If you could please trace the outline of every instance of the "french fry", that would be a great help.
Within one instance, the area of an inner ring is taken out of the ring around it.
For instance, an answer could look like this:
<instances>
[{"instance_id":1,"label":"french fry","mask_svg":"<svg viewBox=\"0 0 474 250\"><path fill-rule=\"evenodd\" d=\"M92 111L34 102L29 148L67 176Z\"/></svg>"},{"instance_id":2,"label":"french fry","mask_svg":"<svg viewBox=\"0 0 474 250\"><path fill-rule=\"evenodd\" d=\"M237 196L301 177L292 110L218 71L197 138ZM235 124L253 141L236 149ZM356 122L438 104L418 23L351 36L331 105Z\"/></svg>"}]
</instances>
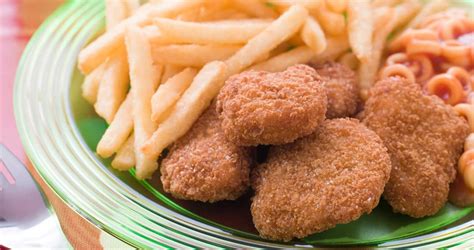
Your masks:
<instances>
[{"instance_id":1,"label":"french fry","mask_svg":"<svg viewBox=\"0 0 474 250\"><path fill-rule=\"evenodd\" d=\"M177 102L172 112L167 119L162 122L157 130L153 134L151 138L143 145L142 150L147 157L154 159L158 158L162 151L173 142L185 134L191 127L201 114L209 105L212 100L218 93L220 89L223 85L226 77L226 63L215 61L207 64L200 70L189 87Z\"/></svg>"},{"instance_id":2,"label":"french fry","mask_svg":"<svg viewBox=\"0 0 474 250\"><path fill-rule=\"evenodd\" d=\"M202 6L201 8L191 9L180 14L176 17L176 20L185 21L200 21L200 19L202 11Z\"/></svg>"},{"instance_id":3,"label":"french fry","mask_svg":"<svg viewBox=\"0 0 474 250\"><path fill-rule=\"evenodd\" d=\"M325 50L327 46L325 35L321 28L319 24L312 16L308 17L305 23L301 32L301 37L304 42L307 46L313 50L314 54L318 54Z\"/></svg>"},{"instance_id":4,"label":"french fry","mask_svg":"<svg viewBox=\"0 0 474 250\"><path fill-rule=\"evenodd\" d=\"M373 0L371 4L372 8L387 7L391 7L396 5L402 0Z\"/></svg>"},{"instance_id":5,"label":"french fry","mask_svg":"<svg viewBox=\"0 0 474 250\"><path fill-rule=\"evenodd\" d=\"M334 60L339 56L345 52L349 50L350 46L349 47L349 42L347 36L343 35L345 36L333 37L328 37L327 42L328 45L325 51L314 57L311 61L312 63L316 64L325 63L323 62Z\"/></svg>"},{"instance_id":6,"label":"french fry","mask_svg":"<svg viewBox=\"0 0 474 250\"><path fill-rule=\"evenodd\" d=\"M161 83L165 83L167 80L180 72L184 69L184 67L175 65L166 65L163 70L163 74L161 78Z\"/></svg>"},{"instance_id":7,"label":"french fry","mask_svg":"<svg viewBox=\"0 0 474 250\"><path fill-rule=\"evenodd\" d=\"M233 3L235 7L236 8L252 16L262 18L275 18L279 15L278 14L271 6L265 4L261 1L257 0L234 0Z\"/></svg>"},{"instance_id":8,"label":"french fry","mask_svg":"<svg viewBox=\"0 0 474 250\"><path fill-rule=\"evenodd\" d=\"M271 23L268 27L256 36L251 39L246 45L230 58L226 62L228 69L228 74L231 75L237 73L253 64L258 58L274 49L281 43L296 33L300 28L308 16L307 10L303 7L299 5L295 5L291 7L277 19Z\"/></svg>"},{"instance_id":9,"label":"french fry","mask_svg":"<svg viewBox=\"0 0 474 250\"><path fill-rule=\"evenodd\" d=\"M164 1L157 4L146 4L140 7L133 16L121 22L110 30L92 42L79 53L78 64L82 73L87 74L104 62L113 52L123 46L123 40L125 31L128 26L143 26L151 23L153 17L172 17L186 10L197 7L202 4L202 0L188 0L186 1Z\"/></svg>"},{"instance_id":10,"label":"french fry","mask_svg":"<svg viewBox=\"0 0 474 250\"><path fill-rule=\"evenodd\" d=\"M251 70L259 70L273 72L277 72L282 71L291 66L297 64L306 63L310 61L315 55L314 51L307 46L301 46L299 47L273 57L268 60L261 63L255 65L249 68Z\"/></svg>"},{"instance_id":11,"label":"french fry","mask_svg":"<svg viewBox=\"0 0 474 250\"><path fill-rule=\"evenodd\" d=\"M205 22L213 21L230 20L234 20L251 19L252 17L246 13L232 8L228 8L223 10L218 11L214 12L216 13L202 14L200 21L207 21Z\"/></svg>"},{"instance_id":12,"label":"french fry","mask_svg":"<svg viewBox=\"0 0 474 250\"><path fill-rule=\"evenodd\" d=\"M329 11L324 7L319 10L315 12L314 12L316 17L326 34L334 36L338 36L344 34L346 30L346 25L344 16L341 14L334 13L330 11Z\"/></svg>"},{"instance_id":13,"label":"french fry","mask_svg":"<svg viewBox=\"0 0 474 250\"><path fill-rule=\"evenodd\" d=\"M157 124L164 119L163 113L164 115L168 109L169 109L173 106L183 93L189 86L192 82L197 73L197 70L192 68L187 68L182 71L169 79L164 84L160 85L158 89L152 98L152 120Z\"/></svg>"},{"instance_id":14,"label":"french fry","mask_svg":"<svg viewBox=\"0 0 474 250\"><path fill-rule=\"evenodd\" d=\"M375 31L373 35L373 44L374 48L371 56L366 62L362 61L359 67L358 73L359 79L359 87L362 99L366 100L368 97L368 91L372 86L375 81L385 43L388 36L395 28L397 24L397 12L392 8L386 8L377 14Z\"/></svg>"},{"instance_id":15,"label":"french fry","mask_svg":"<svg viewBox=\"0 0 474 250\"><path fill-rule=\"evenodd\" d=\"M217 60L225 60L238 51L242 47L237 45L205 45L187 44L185 45L173 45L157 46L152 49L152 56L155 63L162 64L169 64L196 67L201 67L210 61Z\"/></svg>"},{"instance_id":16,"label":"french fry","mask_svg":"<svg viewBox=\"0 0 474 250\"><path fill-rule=\"evenodd\" d=\"M395 28L399 28L404 26L405 25L420 11L422 6L420 2L417 0L406 0L406 1L396 7L397 17L398 15L397 23Z\"/></svg>"},{"instance_id":17,"label":"french fry","mask_svg":"<svg viewBox=\"0 0 474 250\"><path fill-rule=\"evenodd\" d=\"M135 13L134 12L138 10L140 6L140 0L124 0L123 3L125 7L126 7L128 12L128 16L130 16Z\"/></svg>"},{"instance_id":18,"label":"french fry","mask_svg":"<svg viewBox=\"0 0 474 250\"><path fill-rule=\"evenodd\" d=\"M135 139L134 138L134 134L132 133L125 143L124 143L118 151L113 160L111 164L112 167L118 170L125 171L131 169L134 165L135 167L135 160L134 143Z\"/></svg>"},{"instance_id":19,"label":"french fry","mask_svg":"<svg viewBox=\"0 0 474 250\"><path fill-rule=\"evenodd\" d=\"M178 43L175 41L170 37L165 35L154 25L148 25L144 27L143 26L142 30L152 45L152 47L170 44L174 44Z\"/></svg>"},{"instance_id":20,"label":"french fry","mask_svg":"<svg viewBox=\"0 0 474 250\"><path fill-rule=\"evenodd\" d=\"M269 25L271 21L261 20L252 20L226 21L202 23L192 22L187 22L170 19L160 18L155 18L154 23L164 36L169 36L177 43L208 44L245 44L250 39L259 33Z\"/></svg>"},{"instance_id":21,"label":"french fry","mask_svg":"<svg viewBox=\"0 0 474 250\"><path fill-rule=\"evenodd\" d=\"M105 71L100 84L97 96L97 100L94 106L96 113L103 117L110 125L120 105L125 98L127 93L129 80L128 71L128 60L127 62L125 51L119 51L108 60Z\"/></svg>"},{"instance_id":22,"label":"french fry","mask_svg":"<svg viewBox=\"0 0 474 250\"><path fill-rule=\"evenodd\" d=\"M433 14L444 10L448 8L449 6L449 1L443 0L432 0L427 3L411 21L406 27L406 29L411 28L415 28L427 17Z\"/></svg>"},{"instance_id":23,"label":"french fry","mask_svg":"<svg viewBox=\"0 0 474 250\"><path fill-rule=\"evenodd\" d=\"M372 35L374 30L373 23L372 13L372 9L370 5L370 0L361 0L359 1L349 1L348 6L348 35L350 44L353 51L359 60L367 60L370 56L372 49Z\"/></svg>"},{"instance_id":24,"label":"french fry","mask_svg":"<svg viewBox=\"0 0 474 250\"><path fill-rule=\"evenodd\" d=\"M129 13L127 6L126 6L124 1L118 0L106 0L106 26L107 30L109 30L113 27L120 23L123 20L128 17L131 13Z\"/></svg>"},{"instance_id":25,"label":"french fry","mask_svg":"<svg viewBox=\"0 0 474 250\"><path fill-rule=\"evenodd\" d=\"M228 1L208 1L203 5L198 8L191 9L182 13L176 17L176 20L187 21L194 21L199 22L206 21L210 20L214 18L214 16L219 16L221 12L223 12L224 9L228 8L229 4ZM218 18L221 19L225 19L223 18ZM217 20L219 19L214 19Z\"/></svg>"},{"instance_id":26,"label":"french fry","mask_svg":"<svg viewBox=\"0 0 474 250\"><path fill-rule=\"evenodd\" d=\"M122 146L129 136L133 129L133 106L131 93L128 93L127 97L120 107L116 115L110 125L107 129L99 142L96 150L99 155L104 158L108 158L118 151L121 146Z\"/></svg>"},{"instance_id":27,"label":"french fry","mask_svg":"<svg viewBox=\"0 0 474 250\"><path fill-rule=\"evenodd\" d=\"M287 11L291 6L296 5L300 5L304 7L309 11L312 13L320 10L324 3L324 0L268 0L267 3L268 4L276 6L279 10L283 11Z\"/></svg>"},{"instance_id":28,"label":"french fry","mask_svg":"<svg viewBox=\"0 0 474 250\"><path fill-rule=\"evenodd\" d=\"M93 104L96 102L98 90L99 90L99 85L102 79L105 70L105 66L106 64L104 63L97 68L93 70L90 74L86 76L83 83L81 87L82 89L82 94L85 99L91 104Z\"/></svg>"},{"instance_id":29,"label":"french fry","mask_svg":"<svg viewBox=\"0 0 474 250\"><path fill-rule=\"evenodd\" d=\"M346 11L349 0L325 0L325 3L328 9L332 11L340 14L344 13L344 11Z\"/></svg>"},{"instance_id":30,"label":"french fry","mask_svg":"<svg viewBox=\"0 0 474 250\"><path fill-rule=\"evenodd\" d=\"M127 30L125 40L130 68L131 91L133 99L133 109L134 131L135 142L134 142L136 166L136 175L138 179L144 179L150 177L153 172L157 169L157 157L149 157L143 153L140 149L143 145L150 137L156 129L156 125L151 119L151 99L160 76L161 74L153 64L150 52L151 47L146 37L139 28L131 26Z\"/></svg>"}]
</instances>

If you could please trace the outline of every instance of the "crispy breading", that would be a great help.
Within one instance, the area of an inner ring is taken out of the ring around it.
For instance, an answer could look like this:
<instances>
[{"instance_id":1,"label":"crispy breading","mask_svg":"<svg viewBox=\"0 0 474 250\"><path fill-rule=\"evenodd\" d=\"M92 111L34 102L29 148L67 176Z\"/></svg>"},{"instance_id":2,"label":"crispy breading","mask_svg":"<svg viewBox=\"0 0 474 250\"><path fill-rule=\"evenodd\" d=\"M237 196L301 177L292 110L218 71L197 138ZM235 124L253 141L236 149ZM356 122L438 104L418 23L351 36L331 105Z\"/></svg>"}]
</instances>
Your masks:
<instances>
[{"instance_id":1,"label":"crispy breading","mask_svg":"<svg viewBox=\"0 0 474 250\"><path fill-rule=\"evenodd\" d=\"M392 168L391 176L384 193L385 198L396 212L402 213L417 218L432 215L439 211L447 201L450 183L454 181L456 173L456 164L463 150L463 143L469 132L469 128L466 120L457 115L452 107L443 103L441 99L435 96L424 95L419 85L397 77L392 77L381 80L371 89L369 98L366 103L364 111L361 115L364 123L379 135L388 149L391 156Z\"/></svg>"},{"instance_id":2,"label":"crispy breading","mask_svg":"<svg viewBox=\"0 0 474 250\"><path fill-rule=\"evenodd\" d=\"M169 153L162 162L161 167L161 180L165 191L170 193L177 198L184 199L208 202L213 202L221 200L234 200L243 194L247 189L249 185L249 177L250 167L253 162L253 154L252 149L240 147L228 142L225 138L216 112L215 105L211 105L205 112L196 122L188 133L177 141L170 149Z\"/></svg>"},{"instance_id":3,"label":"crispy breading","mask_svg":"<svg viewBox=\"0 0 474 250\"><path fill-rule=\"evenodd\" d=\"M307 65L295 65L282 72L273 73L261 71L247 71L230 77L218 95L217 107L222 121L222 126L227 139L239 145L246 146L252 146L262 144L280 144L289 143L301 137L311 134L325 118L327 107L327 101L326 92L320 82L316 78L316 71Z\"/></svg>"},{"instance_id":4,"label":"crispy breading","mask_svg":"<svg viewBox=\"0 0 474 250\"><path fill-rule=\"evenodd\" d=\"M324 121L314 134L300 139L291 144L271 147L267 162L258 166L252 173L252 186L255 190L251 208L254 223L263 238L288 241L294 238L302 238L311 234L329 229L339 224L343 224L355 220L365 213L370 213L377 205L390 175L390 160L387 150L378 136L355 119L345 118Z\"/></svg>"},{"instance_id":5,"label":"crispy breading","mask_svg":"<svg viewBox=\"0 0 474 250\"><path fill-rule=\"evenodd\" d=\"M356 73L348 67L342 64L334 62L328 62L320 65L310 65L315 69L318 74L318 76L326 90L328 100L328 104L326 116L328 119L348 117L351 117L356 114L358 106L360 102L359 91Z\"/></svg>"}]
</instances>

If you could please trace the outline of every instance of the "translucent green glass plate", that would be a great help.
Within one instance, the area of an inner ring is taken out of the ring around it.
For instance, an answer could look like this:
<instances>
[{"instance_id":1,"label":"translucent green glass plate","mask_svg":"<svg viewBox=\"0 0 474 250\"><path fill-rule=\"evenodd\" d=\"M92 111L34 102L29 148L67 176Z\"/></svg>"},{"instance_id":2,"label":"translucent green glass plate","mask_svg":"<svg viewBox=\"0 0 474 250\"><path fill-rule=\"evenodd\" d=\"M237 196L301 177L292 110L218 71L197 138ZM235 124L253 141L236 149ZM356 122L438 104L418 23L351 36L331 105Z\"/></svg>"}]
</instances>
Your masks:
<instances>
[{"instance_id":1,"label":"translucent green glass plate","mask_svg":"<svg viewBox=\"0 0 474 250\"><path fill-rule=\"evenodd\" d=\"M385 247L428 246L435 247L473 243L474 207L461 209L448 204L436 215L428 218L416 219L392 213L390 207L383 201L372 213L346 225L340 225L331 230L310 236L300 241L284 243L272 242L261 239L253 226L249 209L250 193L236 201L207 204L177 200L163 192L158 174L148 181L138 181L133 177L134 172L118 172L110 167L110 159L101 159L94 153L96 145L108 125L95 114L92 107L81 97L80 86L84 77L76 70L76 61L79 50L102 30L104 6L101 0L77 0L68 2L54 13L33 37L24 54L18 71L15 92L15 112L20 133L27 153L43 178L62 199L80 214L104 230L137 247L191 248L250 247L296 247L361 245Z\"/></svg>"}]
</instances>

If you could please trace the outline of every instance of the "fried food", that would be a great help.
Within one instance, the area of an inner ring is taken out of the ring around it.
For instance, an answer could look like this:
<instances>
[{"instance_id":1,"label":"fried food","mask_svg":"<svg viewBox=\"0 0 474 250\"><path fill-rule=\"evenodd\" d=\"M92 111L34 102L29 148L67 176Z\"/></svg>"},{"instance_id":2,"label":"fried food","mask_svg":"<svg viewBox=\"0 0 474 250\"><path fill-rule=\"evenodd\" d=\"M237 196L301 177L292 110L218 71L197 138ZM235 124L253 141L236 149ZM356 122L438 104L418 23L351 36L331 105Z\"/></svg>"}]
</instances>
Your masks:
<instances>
[{"instance_id":1,"label":"fried food","mask_svg":"<svg viewBox=\"0 0 474 250\"><path fill-rule=\"evenodd\" d=\"M444 104L442 100L435 96L425 96L418 85L401 78L392 77L379 81L372 90L362 115L363 123L376 132L384 142L390 153L392 165L392 172L384 193L384 197L392 207L394 211L417 218L435 214L443 207L448 198L449 184L454 181L456 164L463 150L463 143L469 132L468 122L456 114L452 107Z\"/></svg>"},{"instance_id":2,"label":"fried food","mask_svg":"<svg viewBox=\"0 0 474 250\"><path fill-rule=\"evenodd\" d=\"M390 175L390 160L387 150L378 136L355 119L346 118L324 121L317 131L311 135L298 140L294 143L270 148L267 163L258 166L252 173L252 186L255 190L251 208L254 223L261 236L268 239L288 241L295 237L301 238L311 234L329 229L339 224L344 224L359 218L362 214L371 212L377 205Z\"/></svg>"},{"instance_id":3,"label":"fried food","mask_svg":"<svg viewBox=\"0 0 474 250\"><path fill-rule=\"evenodd\" d=\"M165 191L171 193L175 198L208 202L213 202L221 200L234 200L244 193L247 189L249 185L249 177L250 167L252 163L252 153L250 149L236 146L226 140L223 134L215 107L215 105L211 105L197 121L186 135L181 138L171 147L168 156L162 161L161 170L161 180Z\"/></svg>"},{"instance_id":4,"label":"fried food","mask_svg":"<svg viewBox=\"0 0 474 250\"><path fill-rule=\"evenodd\" d=\"M311 64L311 66L315 69L326 90L328 101L328 106L326 116L328 119L348 117L352 116L356 113L358 105L360 101L357 79L355 72L348 67L342 64L333 62L328 62L320 65Z\"/></svg>"},{"instance_id":5,"label":"fried food","mask_svg":"<svg viewBox=\"0 0 474 250\"><path fill-rule=\"evenodd\" d=\"M227 139L232 142L242 146L250 146L262 144L280 144L289 143L299 138L313 133L325 118L327 103L326 91L322 85L317 79L316 71L307 65L295 65L282 72L274 73L262 71L247 71L229 78L218 96L217 107L221 119L224 132Z\"/></svg>"}]
</instances>

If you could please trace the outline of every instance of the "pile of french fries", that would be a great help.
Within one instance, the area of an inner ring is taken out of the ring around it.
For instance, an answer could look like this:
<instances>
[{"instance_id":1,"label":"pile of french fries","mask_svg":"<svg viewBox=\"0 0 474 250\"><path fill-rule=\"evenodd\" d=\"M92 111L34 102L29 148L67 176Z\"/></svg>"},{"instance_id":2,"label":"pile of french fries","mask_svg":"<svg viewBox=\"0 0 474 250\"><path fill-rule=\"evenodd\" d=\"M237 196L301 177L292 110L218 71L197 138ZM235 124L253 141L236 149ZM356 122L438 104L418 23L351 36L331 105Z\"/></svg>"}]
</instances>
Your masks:
<instances>
[{"instance_id":1,"label":"pile of french fries","mask_svg":"<svg viewBox=\"0 0 474 250\"><path fill-rule=\"evenodd\" d=\"M338 60L359 72L362 97L375 81L388 35L409 23L440 8L431 6L444 0L436 0L425 7L417 0L258 0L153 0L140 6L139 0L106 0L106 31L79 53L78 67L86 75L82 88L84 98L93 105L98 115L104 118L109 125L97 147L97 153L104 158L115 156L111 165L118 170L127 170L135 166L137 179L149 178L157 168L157 160L163 150L186 133L218 93L228 77L249 69L271 71L281 71L292 65L307 62L320 63L330 60Z\"/></svg>"}]
</instances>

